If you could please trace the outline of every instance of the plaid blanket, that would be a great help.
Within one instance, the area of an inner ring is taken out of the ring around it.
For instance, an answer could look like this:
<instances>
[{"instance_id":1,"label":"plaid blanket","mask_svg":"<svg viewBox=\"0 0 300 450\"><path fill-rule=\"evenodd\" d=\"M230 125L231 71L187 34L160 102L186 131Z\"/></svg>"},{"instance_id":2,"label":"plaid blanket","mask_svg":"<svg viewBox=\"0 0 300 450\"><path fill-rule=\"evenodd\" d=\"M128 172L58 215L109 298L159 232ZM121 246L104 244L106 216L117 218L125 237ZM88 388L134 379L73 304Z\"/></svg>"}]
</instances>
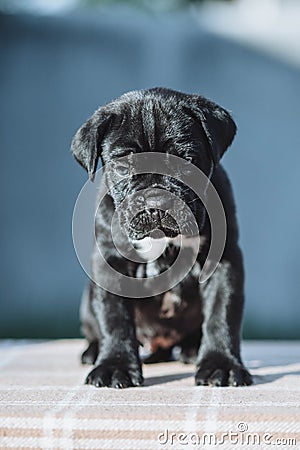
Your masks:
<instances>
[{"instance_id":1,"label":"plaid blanket","mask_svg":"<svg viewBox=\"0 0 300 450\"><path fill-rule=\"evenodd\" d=\"M300 449L300 346L298 342L246 342L243 346L245 362L254 376L255 383L252 387L226 388L195 387L193 383L194 366L176 362L144 366L145 386L140 388L130 388L125 390L99 389L82 384L89 368L80 366L79 356L84 347L83 340L61 340L44 342L3 341L0 345L0 449L84 449L135 450L215 448L226 449Z\"/></svg>"}]
</instances>

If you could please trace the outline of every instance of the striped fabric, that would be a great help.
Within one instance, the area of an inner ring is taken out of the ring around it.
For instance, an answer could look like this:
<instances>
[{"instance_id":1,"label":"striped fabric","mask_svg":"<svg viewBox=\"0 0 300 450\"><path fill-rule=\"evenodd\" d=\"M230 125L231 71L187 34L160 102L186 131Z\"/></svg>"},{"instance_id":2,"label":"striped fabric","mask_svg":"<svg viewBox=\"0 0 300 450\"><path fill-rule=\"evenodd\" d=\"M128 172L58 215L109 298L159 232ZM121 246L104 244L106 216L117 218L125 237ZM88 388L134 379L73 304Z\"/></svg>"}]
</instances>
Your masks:
<instances>
[{"instance_id":1,"label":"striped fabric","mask_svg":"<svg viewBox=\"0 0 300 450\"><path fill-rule=\"evenodd\" d=\"M89 368L79 365L79 356L84 347L83 340L63 340L46 342L29 342L3 341L0 346L0 449L107 449L111 450L200 449L300 449L300 342L249 342L244 344L244 358L254 377L255 386L242 388L224 388L194 387L193 382L194 367L175 362L144 367L145 387L122 390L102 389L82 385Z\"/></svg>"}]
</instances>

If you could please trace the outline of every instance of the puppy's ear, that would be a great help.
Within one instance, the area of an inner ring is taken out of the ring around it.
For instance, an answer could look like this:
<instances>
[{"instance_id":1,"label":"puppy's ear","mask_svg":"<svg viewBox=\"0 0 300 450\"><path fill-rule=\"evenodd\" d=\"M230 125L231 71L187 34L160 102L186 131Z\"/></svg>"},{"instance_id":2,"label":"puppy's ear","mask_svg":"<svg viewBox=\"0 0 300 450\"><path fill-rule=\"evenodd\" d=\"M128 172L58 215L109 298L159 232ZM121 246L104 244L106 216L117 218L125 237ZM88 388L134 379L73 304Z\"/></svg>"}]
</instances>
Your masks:
<instances>
[{"instance_id":1,"label":"puppy's ear","mask_svg":"<svg viewBox=\"0 0 300 450\"><path fill-rule=\"evenodd\" d=\"M201 125L211 150L211 158L216 166L227 149L231 144L234 138L236 131L236 125L228 111L211 101L199 96L191 96L191 101L187 107L189 110L191 116Z\"/></svg>"},{"instance_id":2,"label":"puppy's ear","mask_svg":"<svg viewBox=\"0 0 300 450\"><path fill-rule=\"evenodd\" d=\"M95 112L94 115L81 126L76 133L72 141L71 150L75 158L83 168L87 170L90 180L94 180L95 173L97 168L98 161L102 151L101 147L103 139L107 131L112 118L112 115L107 112L104 108L101 108Z\"/></svg>"}]
</instances>

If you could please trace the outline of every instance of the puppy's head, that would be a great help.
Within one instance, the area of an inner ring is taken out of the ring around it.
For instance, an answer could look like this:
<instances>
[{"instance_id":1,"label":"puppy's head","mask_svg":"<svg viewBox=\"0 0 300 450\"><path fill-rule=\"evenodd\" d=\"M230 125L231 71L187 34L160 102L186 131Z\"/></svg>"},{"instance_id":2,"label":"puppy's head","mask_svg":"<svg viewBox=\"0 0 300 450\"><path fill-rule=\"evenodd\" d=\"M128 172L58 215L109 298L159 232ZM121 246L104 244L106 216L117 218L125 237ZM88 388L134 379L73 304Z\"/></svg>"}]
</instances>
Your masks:
<instances>
[{"instance_id":1,"label":"puppy's head","mask_svg":"<svg viewBox=\"0 0 300 450\"><path fill-rule=\"evenodd\" d=\"M232 141L236 131L235 123L227 111L214 103L198 95L190 95L162 88L155 88L147 90L130 92L97 110L94 114L77 132L72 143L72 151L77 161L88 171L90 179L94 178L99 157L106 168L106 181L115 205L119 210L120 221L130 239L142 239L156 229L160 230L168 237L175 237L178 233L190 235L190 222L182 205L188 205L199 226L203 220L204 206L195 193L176 177L172 177L169 172L168 158L173 154L181 159L178 170L188 176L192 163L200 169L207 177L211 176L214 168ZM136 171L137 156L144 152L165 153L166 172L160 166L157 172L152 156L149 161L149 170L147 174ZM179 228L172 211L176 211L176 215L185 226ZM132 203L138 204L137 213L132 217ZM127 207L123 206L126 199Z\"/></svg>"}]
</instances>

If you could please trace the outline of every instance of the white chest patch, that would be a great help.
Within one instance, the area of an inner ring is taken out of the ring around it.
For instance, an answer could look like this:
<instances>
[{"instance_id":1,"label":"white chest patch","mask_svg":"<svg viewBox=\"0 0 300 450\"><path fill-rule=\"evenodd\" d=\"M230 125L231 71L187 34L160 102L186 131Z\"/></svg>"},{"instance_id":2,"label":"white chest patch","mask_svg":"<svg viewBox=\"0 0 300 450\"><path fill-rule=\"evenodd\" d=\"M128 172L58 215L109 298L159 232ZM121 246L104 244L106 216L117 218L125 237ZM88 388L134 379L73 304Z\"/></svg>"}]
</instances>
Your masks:
<instances>
[{"instance_id":1,"label":"white chest patch","mask_svg":"<svg viewBox=\"0 0 300 450\"><path fill-rule=\"evenodd\" d=\"M134 241L133 244L136 250L140 257L146 262L152 262L159 258L165 251L167 247L171 244L177 247L188 248L192 248L196 256L200 251L200 245L201 241L200 236L191 237L187 237L179 235L175 238L169 238L165 237L158 239L154 239L150 237L146 237L141 240Z\"/></svg>"},{"instance_id":2,"label":"white chest patch","mask_svg":"<svg viewBox=\"0 0 300 450\"><path fill-rule=\"evenodd\" d=\"M150 237L145 237L144 239L133 242L135 249L140 257L146 262L152 262L159 258L163 254L165 250L167 245L166 238L154 239Z\"/></svg>"}]
</instances>

